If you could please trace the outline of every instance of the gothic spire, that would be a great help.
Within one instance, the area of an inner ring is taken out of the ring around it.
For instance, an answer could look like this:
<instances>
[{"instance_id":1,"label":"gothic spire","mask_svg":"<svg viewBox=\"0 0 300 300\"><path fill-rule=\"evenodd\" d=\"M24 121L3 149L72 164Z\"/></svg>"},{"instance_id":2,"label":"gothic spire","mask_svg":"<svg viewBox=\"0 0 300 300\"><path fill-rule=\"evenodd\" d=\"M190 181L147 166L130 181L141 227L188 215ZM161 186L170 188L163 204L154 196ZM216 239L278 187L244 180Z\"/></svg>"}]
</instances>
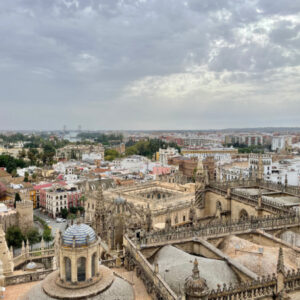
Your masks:
<instances>
[{"instance_id":1,"label":"gothic spire","mask_svg":"<svg viewBox=\"0 0 300 300\"><path fill-rule=\"evenodd\" d=\"M99 182L100 180L97 191L96 200L95 215L100 215L104 210L104 201L103 192L102 188L101 175L99 175Z\"/></svg>"},{"instance_id":2,"label":"gothic spire","mask_svg":"<svg viewBox=\"0 0 300 300\"><path fill-rule=\"evenodd\" d=\"M279 248L279 252L277 264L277 273L284 273L284 260L283 251L281 247Z\"/></svg>"}]
</instances>

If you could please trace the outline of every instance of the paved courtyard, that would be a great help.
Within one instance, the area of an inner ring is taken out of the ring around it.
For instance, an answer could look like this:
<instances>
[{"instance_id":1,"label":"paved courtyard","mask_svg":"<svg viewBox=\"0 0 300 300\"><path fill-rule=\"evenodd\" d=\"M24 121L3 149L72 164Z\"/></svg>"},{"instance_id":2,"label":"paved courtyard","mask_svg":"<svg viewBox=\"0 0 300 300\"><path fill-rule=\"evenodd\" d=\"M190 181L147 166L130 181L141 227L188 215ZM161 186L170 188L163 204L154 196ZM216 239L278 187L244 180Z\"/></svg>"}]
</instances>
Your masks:
<instances>
[{"instance_id":1,"label":"paved courtyard","mask_svg":"<svg viewBox=\"0 0 300 300\"><path fill-rule=\"evenodd\" d=\"M41 281L34 281L36 282L32 282L21 284L16 285L8 286L5 288L4 297L3 299L8 300L20 300L22 295L23 295L33 286L39 283Z\"/></svg>"}]
</instances>

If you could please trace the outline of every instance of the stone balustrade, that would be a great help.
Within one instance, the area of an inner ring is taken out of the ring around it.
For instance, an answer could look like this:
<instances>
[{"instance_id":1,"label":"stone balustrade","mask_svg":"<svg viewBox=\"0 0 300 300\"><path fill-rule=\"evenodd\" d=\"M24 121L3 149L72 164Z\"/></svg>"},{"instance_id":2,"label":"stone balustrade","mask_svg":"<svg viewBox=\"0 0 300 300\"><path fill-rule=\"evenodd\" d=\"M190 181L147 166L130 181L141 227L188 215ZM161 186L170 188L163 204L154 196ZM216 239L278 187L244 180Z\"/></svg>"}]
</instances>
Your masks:
<instances>
[{"instance_id":1,"label":"stone balustrade","mask_svg":"<svg viewBox=\"0 0 300 300\"><path fill-rule=\"evenodd\" d=\"M217 290L211 290L208 299L211 300L226 300L237 299L235 300L244 299L258 299L261 297L268 297L266 296L272 297L276 293L277 289L277 280L275 274L271 276L259 278L258 279L248 283L240 283L234 286L231 283L228 287L225 283L222 288L219 284Z\"/></svg>"},{"instance_id":2,"label":"stone balustrade","mask_svg":"<svg viewBox=\"0 0 300 300\"><path fill-rule=\"evenodd\" d=\"M27 272L23 274L14 275L10 276L5 276L5 284L6 286L24 283L35 281L39 281L44 279L47 275L53 272L52 268L48 270L38 271L31 272Z\"/></svg>"},{"instance_id":3,"label":"stone balustrade","mask_svg":"<svg viewBox=\"0 0 300 300\"><path fill-rule=\"evenodd\" d=\"M265 230L272 230L291 227L300 225L300 217L295 215L290 215L286 216L280 216L257 218L254 217L246 220L239 220L223 222L221 221L216 222L212 222L206 225L192 226L181 227L177 228L172 228L167 231L166 230L162 230L145 234L141 239L141 245L147 245L165 241L176 240L195 237L212 237L220 235L229 234L235 234L244 232L248 230L262 229Z\"/></svg>"},{"instance_id":4,"label":"stone balustrade","mask_svg":"<svg viewBox=\"0 0 300 300\"><path fill-rule=\"evenodd\" d=\"M240 181L236 182L229 182L229 184L213 182L205 189L221 194L222 196L226 196L228 188L239 187L251 186L253 187L257 186L257 183L247 182L247 185L238 185L238 183L242 183ZM292 208L287 208L280 204L273 201L262 198L261 207L263 209L271 212L275 214L293 214L295 213ZM230 192L231 199L245 203L249 205L257 207L258 205L258 196L249 195L245 192L237 191L235 190ZM233 185L236 184L236 186Z\"/></svg>"},{"instance_id":5,"label":"stone balustrade","mask_svg":"<svg viewBox=\"0 0 300 300\"><path fill-rule=\"evenodd\" d=\"M31 251L26 252L22 252L20 255L13 257L14 268L20 265L21 265L27 261L35 259L45 258L46 257L50 257L54 256L54 248L49 248L47 249L42 249Z\"/></svg>"},{"instance_id":6,"label":"stone balustrade","mask_svg":"<svg viewBox=\"0 0 300 300\"><path fill-rule=\"evenodd\" d=\"M228 287L225 283L221 288L220 284L216 290L211 290L208 299L211 300L228 300L237 299L235 300L244 299L259 299L265 297L270 297L274 296L277 292L277 277L273 272L272 276L263 276L251 282L241 283L234 286L231 283ZM285 273L284 282L284 290L288 293L300 289L300 269L296 270L290 270Z\"/></svg>"}]
</instances>

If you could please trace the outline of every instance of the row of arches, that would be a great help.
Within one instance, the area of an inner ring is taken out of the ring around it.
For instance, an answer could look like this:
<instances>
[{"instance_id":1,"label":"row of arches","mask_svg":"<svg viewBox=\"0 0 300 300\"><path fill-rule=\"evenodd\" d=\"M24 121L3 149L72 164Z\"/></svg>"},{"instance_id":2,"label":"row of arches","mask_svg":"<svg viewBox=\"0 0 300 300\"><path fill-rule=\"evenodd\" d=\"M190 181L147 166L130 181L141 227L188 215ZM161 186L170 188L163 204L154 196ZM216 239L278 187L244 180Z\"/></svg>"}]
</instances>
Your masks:
<instances>
[{"instance_id":1,"label":"row of arches","mask_svg":"<svg viewBox=\"0 0 300 300\"><path fill-rule=\"evenodd\" d=\"M245 220L249 218L249 216L248 212L244 209L242 209L239 213L239 219L241 220ZM222 211L222 205L220 201L217 201L216 204L216 208L217 212L218 210Z\"/></svg>"},{"instance_id":2,"label":"row of arches","mask_svg":"<svg viewBox=\"0 0 300 300\"><path fill-rule=\"evenodd\" d=\"M87 277L87 262L86 257L81 257L77 259L76 266L77 281L80 282L86 281ZM70 258L68 257L64 257L65 271L65 279L68 283L72 281L72 263ZM91 261L91 275L93 278L96 274L96 272L97 256L95 252L92 256Z\"/></svg>"}]
</instances>

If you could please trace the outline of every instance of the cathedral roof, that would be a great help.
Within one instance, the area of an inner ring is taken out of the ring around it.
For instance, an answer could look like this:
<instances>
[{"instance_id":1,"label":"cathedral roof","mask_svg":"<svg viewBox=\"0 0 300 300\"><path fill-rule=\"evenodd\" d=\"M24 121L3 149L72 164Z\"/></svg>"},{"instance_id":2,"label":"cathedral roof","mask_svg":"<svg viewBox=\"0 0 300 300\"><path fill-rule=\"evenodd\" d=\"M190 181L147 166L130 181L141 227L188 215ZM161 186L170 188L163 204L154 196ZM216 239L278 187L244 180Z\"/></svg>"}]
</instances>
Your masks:
<instances>
[{"instance_id":1,"label":"cathedral roof","mask_svg":"<svg viewBox=\"0 0 300 300\"><path fill-rule=\"evenodd\" d=\"M193 272L194 263L196 258L201 274L201 279L196 279L190 278L187 283L187 288L192 288L198 286L202 286L205 291L206 286L210 289L217 289L218 285L226 283L228 285L231 283L235 284L238 283L238 278L234 272L225 261L215 259L211 259L197 256L184 252L184 251L173 246L168 245L163 247L155 254L153 263L157 263L159 267L159 272L175 293L180 294L181 291L186 280Z\"/></svg>"},{"instance_id":2,"label":"cathedral roof","mask_svg":"<svg viewBox=\"0 0 300 300\"><path fill-rule=\"evenodd\" d=\"M75 236L75 245L77 246L81 246L86 244L87 242L87 237L89 242L89 243L94 242L96 239L96 235L94 230L89 226L85 224L75 224L71 226L64 232L62 240L64 245L71 246L73 245L73 239Z\"/></svg>"}]
</instances>

